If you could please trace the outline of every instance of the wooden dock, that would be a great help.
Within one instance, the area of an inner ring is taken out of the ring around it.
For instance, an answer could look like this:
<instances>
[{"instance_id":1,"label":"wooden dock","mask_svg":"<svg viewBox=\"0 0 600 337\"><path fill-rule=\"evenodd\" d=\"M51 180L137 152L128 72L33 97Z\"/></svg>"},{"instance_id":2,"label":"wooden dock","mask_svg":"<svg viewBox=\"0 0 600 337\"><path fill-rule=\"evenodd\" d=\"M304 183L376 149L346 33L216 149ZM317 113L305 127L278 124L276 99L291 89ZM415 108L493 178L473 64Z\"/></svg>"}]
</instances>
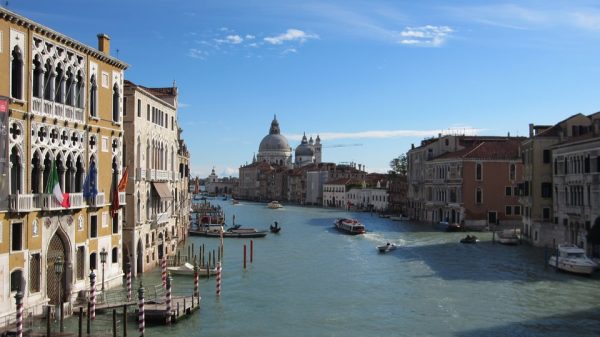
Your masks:
<instances>
[{"instance_id":1,"label":"wooden dock","mask_svg":"<svg viewBox=\"0 0 600 337\"><path fill-rule=\"evenodd\" d=\"M175 323L182 319L187 317L200 308L200 298L189 296L176 296L171 298L171 323ZM164 302L149 302L144 305L145 319L146 325L162 325L167 324L167 318L170 314L167 310L166 303ZM135 314L137 316L137 310Z\"/></svg>"}]
</instances>

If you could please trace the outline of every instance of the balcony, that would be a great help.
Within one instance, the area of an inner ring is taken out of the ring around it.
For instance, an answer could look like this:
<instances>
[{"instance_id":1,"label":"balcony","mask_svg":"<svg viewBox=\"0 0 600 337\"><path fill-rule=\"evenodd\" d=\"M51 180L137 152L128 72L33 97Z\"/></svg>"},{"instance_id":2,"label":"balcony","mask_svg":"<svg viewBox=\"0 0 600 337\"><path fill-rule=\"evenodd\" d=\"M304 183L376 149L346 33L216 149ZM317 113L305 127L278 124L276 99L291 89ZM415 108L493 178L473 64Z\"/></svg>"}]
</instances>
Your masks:
<instances>
[{"instance_id":1,"label":"balcony","mask_svg":"<svg viewBox=\"0 0 600 337\"><path fill-rule=\"evenodd\" d=\"M119 205L126 205L126 192L119 192L119 196L118 194L119 200Z\"/></svg>"},{"instance_id":2,"label":"balcony","mask_svg":"<svg viewBox=\"0 0 600 337\"><path fill-rule=\"evenodd\" d=\"M80 122L84 122L84 113L82 108L80 108L51 101L47 101L41 98L33 97L32 100L32 110L34 113L46 116L55 117L62 119L66 119Z\"/></svg>"},{"instance_id":3,"label":"balcony","mask_svg":"<svg viewBox=\"0 0 600 337\"><path fill-rule=\"evenodd\" d=\"M9 196L9 210L12 212L27 212L31 211L35 208L33 194L14 194Z\"/></svg>"},{"instance_id":4,"label":"balcony","mask_svg":"<svg viewBox=\"0 0 600 337\"><path fill-rule=\"evenodd\" d=\"M34 202L37 207L45 211L61 210L65 208L60 205L54 194L36 194L34 197Z\"/></svg>"},{"instance_id":5,"label":"balcony","mask_svg":"<svg viewBox=\"0 0 600 337\"><path fill-rule=\"evenodd\" d=\"M155 179L155 175L156 175L155 171L157 170L150 169L148 170L146 170L146 179L150 181L156 180Z\"/></svg>"},{"instance_id":6,"label":"balcony","mask_svg":"<svg viewBox=\"0 0 600 337\"><path fill-rule=\"evenodd\" d=\"M156 224L159 225L167 223L169 220L170 216L168 212L163 212L165 213L157 213L156 216Z\"/></svg>"},{"instance_id":7,"label":"balcony","mask_svg":"<svg viewBox=\"0 0 600 337\"><path fill-rule=\"evenodd\" d=\"M140 181L146 179L146 170L141 168L136 168L136 173L135 177L136 181Z\"/></svg>"},{"instance_id":8,"label":"balcony","mask_svg":"<svg viewBox=\"0 0 600 337\"><path fill-rule=\"evenodd\" d=\"M69 195L70 207L68 207L72 209L79 208L84 208L85 206L83 195L83 193L70 193Z\"/></svg>"},{"instance_id":9,"label":"balcony","mask_svg":"<svg viewBox=\"0 0 600 337\"><path fill-rule=\"evenodd\" d=\"M88 206L91 207L101 207L105 205L105 195L102 191L102 193L98 193L96 196L88 201Z\"/></svg>"},{"instance_id":10,"label":"balcony","mask_svg":"<svg viewBox=\"0 0 600 337\"><path fill-rule=\"evenodd\" d=\"M156 180L161 181L165 181L169 180L169 172L164 170L156 170L155 177Z\"/></svg>"}]
</instances>

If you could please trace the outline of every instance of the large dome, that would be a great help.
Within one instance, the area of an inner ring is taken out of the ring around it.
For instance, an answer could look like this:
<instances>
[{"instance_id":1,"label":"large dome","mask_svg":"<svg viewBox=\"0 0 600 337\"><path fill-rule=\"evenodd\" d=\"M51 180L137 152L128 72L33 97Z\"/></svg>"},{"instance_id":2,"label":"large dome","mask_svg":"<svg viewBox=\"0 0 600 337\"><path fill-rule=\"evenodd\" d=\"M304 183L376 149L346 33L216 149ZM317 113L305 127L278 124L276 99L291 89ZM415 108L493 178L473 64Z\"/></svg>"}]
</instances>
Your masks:
<instances>
[{"instance_id":1,"label":"large dome","mask_svg":"<svg viewBox=\"0 0 600 337\"><path fill-rule=\"evenodd\" d=\"M295 151L295 153L296 157L301 156L313 156L315 151L314 150L313 146L312 146L307 142L306 135L304 135L300 145L298 145Z\"/></svg>"},{"instance_id":2,"label":"large dome","mask_svg":"<svg viewBox=\"0 0 600 337\"><path fill-rule=\"evenodd\" d=\"M285 137L279 134L270 134L265 136L261 142L259 148L259 152L278 151L289 151L290 147Z\"/></svg>"}]
</instances>

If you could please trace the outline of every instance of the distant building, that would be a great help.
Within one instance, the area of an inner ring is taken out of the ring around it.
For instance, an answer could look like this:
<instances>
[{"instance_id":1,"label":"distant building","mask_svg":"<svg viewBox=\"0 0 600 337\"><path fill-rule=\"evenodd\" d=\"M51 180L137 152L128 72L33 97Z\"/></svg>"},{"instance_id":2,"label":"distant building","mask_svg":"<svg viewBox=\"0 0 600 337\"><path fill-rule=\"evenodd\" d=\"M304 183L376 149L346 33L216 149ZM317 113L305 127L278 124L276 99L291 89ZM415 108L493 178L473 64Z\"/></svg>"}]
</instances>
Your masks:
<instances>
[{"instance_id":1,"label":"distant building","mask_svg":"<svg viewBox=\"0 0 600 337\"><path fill-rule=\"evenodd\" d=\"M400 214L404 215L408 213L407 210L407 194L408 186L406 176L400 175L389 175L389 185L388 192L389 196L388 209L389 212L395 214Z\"/></svg>"},{"instance_id":2,"label":"distant building","mask_svg":"<svg viewBox=\"0 0 600 337\"><path fill-rule=\"evenodd\" d=\"M287 139L280 133L279 123L275 116L272 122L268 135L264 137L260 143L259 150L256 160L258 162L265 162L271 165L286 167L292 167L292 150L288 143Z\"/></svg>"},{"instance_id":3,"label":"distant building","mask_svg":"<svg viewBox=\"0 0 600 337\"><path fill-rule=\"evenodd\" d=\"M214 168L213 168L210 174L205 181L206 192L210 195L229 195L233 194L236 195L239 182L238 178L230 177L219 178L216 174Z\"/></svg>"},{"instance_id":4,"label":"distant building","mask_svg":"<svg viewBox=\"0 0 600 337\"><path fill-rule=\"evenodd\" d=\"M333 180L326 182L323 186L323 207L340 208L347 209L349 205L346 192L354 186L361 186L362 182L351 178L341 178Z\"/></svg>"},{"instance_id":5,"label":"distant building","mask_svg":"<svg viewBox=\"0 0 600 337\"><path fill-rule=\"evenodd\" d=\"M501 137L440 135L440 137L423 141L420 147L411 149L407 154L409 164L408 177L409 190L408 203L408 212L410 217L416 220L433 222L446 221L453 223L463 223L469 227L479 227L501 223L518 223L521 215L521 208L515 193L523 171L519 151L522 138L516 137Z\"/></svg>"}]
</instances>

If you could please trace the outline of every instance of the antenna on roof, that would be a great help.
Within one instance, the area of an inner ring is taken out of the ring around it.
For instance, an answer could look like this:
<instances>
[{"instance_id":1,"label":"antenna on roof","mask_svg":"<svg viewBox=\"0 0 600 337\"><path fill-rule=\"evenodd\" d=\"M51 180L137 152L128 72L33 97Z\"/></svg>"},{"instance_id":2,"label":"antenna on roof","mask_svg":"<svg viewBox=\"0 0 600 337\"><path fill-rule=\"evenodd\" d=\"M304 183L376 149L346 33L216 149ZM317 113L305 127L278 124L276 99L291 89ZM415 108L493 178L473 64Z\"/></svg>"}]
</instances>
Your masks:
<instances>
[{"instance_id":1,"label":"antenna on roof","mask_svg":"<svg viewBox=\"0 0 600 337\"><path fill-rule=\"evenodd\" d=\"M116 58L120 57L119 56L119 50L117 47L116 52Z\"/></svg>"}]
</instances>

